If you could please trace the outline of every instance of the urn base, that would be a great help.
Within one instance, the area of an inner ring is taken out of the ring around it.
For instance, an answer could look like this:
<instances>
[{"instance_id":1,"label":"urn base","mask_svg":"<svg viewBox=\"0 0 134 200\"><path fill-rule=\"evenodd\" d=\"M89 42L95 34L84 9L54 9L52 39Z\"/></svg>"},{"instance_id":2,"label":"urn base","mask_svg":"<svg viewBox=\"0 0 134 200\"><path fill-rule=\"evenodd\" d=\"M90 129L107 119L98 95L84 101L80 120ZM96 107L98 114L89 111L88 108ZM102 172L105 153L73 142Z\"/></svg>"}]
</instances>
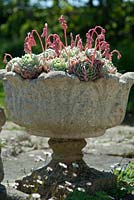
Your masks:
<instances>
[{"instance_id":1,"label":"urn base","mask_svg":"<svg viewBox=\"0 0 134 200\"><path fill-rule=\"evenodd\" d=\"M35 192L39 194L46 199L48 199L54 196L59 199L64 196L67 196L71 191L78 190L85 191L90 194L94 193L97 191L109 191L116 187L116 179L111 173L107 172L102 172L90 167L86 164L82 158L82 148L86 145L86 141L83 139L74 140L68 139L69 140L59 139L50 139L49 144L53 151L52 159L48 165L38 169L34 171L29 175L25 177L21 180L16 180L17 185L17 189L23 192L30 194Z\"/></svg>"}]
</instances>

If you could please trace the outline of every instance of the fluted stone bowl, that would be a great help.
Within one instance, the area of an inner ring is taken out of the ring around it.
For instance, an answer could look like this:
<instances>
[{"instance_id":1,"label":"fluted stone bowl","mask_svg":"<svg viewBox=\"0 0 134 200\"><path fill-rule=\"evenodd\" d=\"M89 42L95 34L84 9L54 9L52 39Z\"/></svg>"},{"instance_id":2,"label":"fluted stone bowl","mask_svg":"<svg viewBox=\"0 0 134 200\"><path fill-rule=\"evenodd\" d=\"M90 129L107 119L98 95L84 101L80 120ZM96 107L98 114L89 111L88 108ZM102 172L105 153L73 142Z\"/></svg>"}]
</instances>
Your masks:
<instances>
[{"instance_id":1,"label":"fluted stone bowl","mask_svg":"<svg viewBox=\"0 0 134 200\"><path fill-rule=\"evenodd\" d=\"M95 137L104 134L106 129L117 125L121 123L125 115L126 108L130 89L134 82L134 73L130 72L122 75L118 74L108 75L95 81L84 82L79 80L76 76L66 74L65 72L59 71L43 73L36 79L28 80L22 78L14 72L9 72L1 71L1 77L3 81L5 93L6 109L10 119L17 124L24 127L32 134L41 136L54 138L75 139Z\"/></svg>"}]
</instances>

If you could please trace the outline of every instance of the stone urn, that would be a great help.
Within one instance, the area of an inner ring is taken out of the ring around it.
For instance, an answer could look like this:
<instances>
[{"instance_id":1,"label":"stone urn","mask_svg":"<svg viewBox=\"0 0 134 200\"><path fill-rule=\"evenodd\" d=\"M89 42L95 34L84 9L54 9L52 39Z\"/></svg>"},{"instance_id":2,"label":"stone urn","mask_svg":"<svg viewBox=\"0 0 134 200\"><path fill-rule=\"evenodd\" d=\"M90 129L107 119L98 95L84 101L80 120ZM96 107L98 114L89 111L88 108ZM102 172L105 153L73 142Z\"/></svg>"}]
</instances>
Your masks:
<instances>
[{"instance_id":1,"label":"stone urn","mask_svg":"<svg viewBox=\"0 0 134 200\"><path fill-rule=\"evenodd\" d=\"M68 187L75 187L90 188L90 192L98 189L105 189L109 184L109 189L111 189L111 185L116 183L112 181L108 184L110 177L109 173L105 173L88 167L82 158L82 150L86 144L85 138L95 137L103 135L106 129L120 124L124 118L129 94L131 87L134 83L134 72L129 72L122 75L118 73L108 75L95 81L82 82L75 75L69 75L62 71L57 71L46 73L42 73L38 78L30 80L21 78L20 76L13 72L6 72L3 70L0 71L0 76L3 82L5 93L6 110L11 120L15 123L26 128L29 133L38 136L49 137L49 144L53 151L52 159L49 165L32 172L32 174L18 181L18 189L28 193L32 192L36 181L39 178L43 185L36 183L36 190L42 195L46 195L49 187L49 191L51 187L51 192L47 195L50 197L53 190L55 190L61 184L65 186L66 179L73 185Z\"/></svg>"}]
</instances>

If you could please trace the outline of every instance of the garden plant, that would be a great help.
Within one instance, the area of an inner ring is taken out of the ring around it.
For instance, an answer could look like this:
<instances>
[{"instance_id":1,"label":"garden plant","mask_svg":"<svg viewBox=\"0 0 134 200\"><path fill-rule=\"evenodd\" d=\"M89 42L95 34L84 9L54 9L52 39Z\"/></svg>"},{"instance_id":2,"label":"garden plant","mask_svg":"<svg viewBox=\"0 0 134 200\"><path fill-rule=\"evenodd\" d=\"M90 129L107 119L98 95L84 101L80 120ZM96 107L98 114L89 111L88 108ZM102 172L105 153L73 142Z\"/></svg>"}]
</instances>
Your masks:
<instances>
[{"instance_id":1,"label":"garden plant","mask_svg":"<svg viewBox=\"0 0 134 200\"><path fill-rule=\"evenodd\" d=\"M74 74L82 81L96 80L97 79L105 76L108 74L113 74L117 73L117 68L113 65L112 60L113 54L116 53L119 60L122 57L118 50L110 51L110 45L105 39L105 30L101 26L97 26L89 30L86 34L86 44L84 45L81 38L78 33L74 38L72 33L70 33L70 45L68 45L67 36L67 25L66 21L62 15L59 19L64 32L64 44L63 42L58 34L48 34L48 26L46 22L45 24L40 38L40 36L37 30L33 30L29 33L25 39L24 46L25 55L21 57L12 58L10 54L5 53L4 61L7 65L6 66L7 71L11 71L15 72L21 76L26 79L31 79L36 78L43 72L48 73L51 71L64 71L68 74ZM36 46L36 42L34 38L34 34L37 35L41 45L42 53L37 55L32 53L32 47ZM41 38L44 38L45 44L43 43ZM11 59L8 63L7 56Z\"/></svg>"}]
</instances>

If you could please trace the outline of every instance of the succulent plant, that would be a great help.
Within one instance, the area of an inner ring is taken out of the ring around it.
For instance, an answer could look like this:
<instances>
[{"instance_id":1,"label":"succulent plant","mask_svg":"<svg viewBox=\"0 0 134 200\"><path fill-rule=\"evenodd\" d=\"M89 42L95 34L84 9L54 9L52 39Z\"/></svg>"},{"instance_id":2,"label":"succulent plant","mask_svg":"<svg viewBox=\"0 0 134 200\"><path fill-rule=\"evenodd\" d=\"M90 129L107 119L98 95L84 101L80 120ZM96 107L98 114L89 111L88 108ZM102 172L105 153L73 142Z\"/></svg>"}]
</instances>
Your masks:
<instances>
[{"instance_id":1,"label":"succulent plant","mask_svg":"<svg viewBox=\"0 0 134 200\"><path fill-rule=\"evenodd\" d=\"M76 47L71 48L71 46L66 47L66 51L65 51L65 49L62 50L62 53L61 53L63 58L65 58L67 61L69 57L73 57L78 55L80 53L80 49ZM66 52L67 52L67 53Z\"/></svg>"},{"instance_id":2,"label":"succulent plant","mask_svg":"<svg viewBox=\"0 0 134 200\"><path fill-rule=\"evenodd\" d=\"M42 65L41 65L39 60L37 56L38 55L32 54L25 54L20 61L21 70L19 71L21 71L20 75L24 78L29 78L29 79L38 77L39 74L43 71L42 69Z\"/></svg>"},{"instance_id":3,"label":"succulent plant","mask_svg":"<svg viewBox=\"0 0 134 200\"><path fill-rule=\"evenodd\" d=\"M57 71L65 71L65 70L67 66L67 62L66 64L65 59L61 58L63 59L59 58L55 58L55 60L54 58L51 65L51 69Z\"/></svg>"},{"instance_id":4,"label":"succulent plant","mask_svg":"<svg viewBox=\"0 0 134 200\"><path fill-rule=\"evenodd\" d=\"M21 68L20 64L21 58L17 57L16 57L12 59L7 63L6 68L7 71L13 71L19 74L20 74L20 68Z\"/></svg>"},{"instance_id":5,"label":"succulent plant","mask_svg":"<svg viewBox=\"0 0 134 200\"><path fill-rule=\"evenodd\" d=\"M60 38L60 36L56 34L52 34L48 35L48 27L46 22L45 24L40 38L40 36L37 30L33 30L29 33L25 39L24 46L25 55L20 58L12 58L11 54L6 54L4 58L4 62L7 63L6 67L7 71L13 71L20 75L24 78L33 79L31 78L36 78L43 72L48 73L53 70L57 71L66 71L67 73L76 75L82 81L87 81L91 80L93 81L102 77L108 74L113 74L117 73L117 69L112 62L112 57L115 52L120 60L121 54L116 50L110 51L110 47L109 43L105 39L105 30L101 26L97 26L89 30L86 34L86 42L85 47L79 34L74 38L72 32L70 35L71 42L68 46L67 35L66 37L67 31L67 26L66 21L62 15L59 19L64 32L65 46ZM34 39L34 34L36 34L39 39L42 49L42 53L36 55L32 53L32 47L37 45ZM44 46L41 37L45 39L45 44ZM6 58L7 56L12 59L8 62Z\"/></svg>"},{"instance_id":6,"label":"succulent plant","mask_svg":"<svg viewBox=\"0 0 134 200\"><path fill-rule=\"evenodd\" d=\"M104 63L102 67L101 71L104 75L109 73L113 74L117 72L117 69L116 68L110 60L103 58L105 59L102 59Z\"/></svg>"}]
</instances>

